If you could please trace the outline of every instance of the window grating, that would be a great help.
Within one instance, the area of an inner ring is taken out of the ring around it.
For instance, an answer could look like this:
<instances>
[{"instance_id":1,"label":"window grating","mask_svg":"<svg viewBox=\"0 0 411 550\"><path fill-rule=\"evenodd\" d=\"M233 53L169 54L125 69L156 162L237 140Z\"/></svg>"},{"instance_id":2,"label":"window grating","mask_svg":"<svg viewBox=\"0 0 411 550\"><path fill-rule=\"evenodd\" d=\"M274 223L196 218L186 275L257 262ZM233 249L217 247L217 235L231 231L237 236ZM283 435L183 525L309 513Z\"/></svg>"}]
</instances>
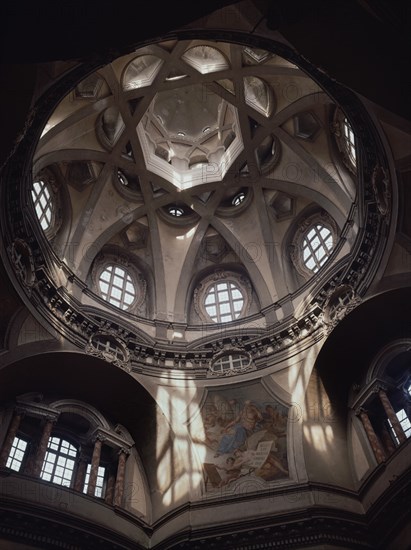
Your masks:
<instances>
[{"instance_id":1,"label":"window grating","mask_svg":"<svg viewBox=\"0 0 411 550\"><path fill-rule=\"evenodd\" d=\"M51 195L49 190L46 184L42 179L37 181L33 182L32 191L31 190L32 198L37 217L39 221L40 225L44 232L50 228L52 219L52 206Z\"/></svg>"},{"instance_id":2,"label":"window grating","mask_svg":"<svg viewBox=\"0 0 411 550\"><path fill-rule=\"evenodd\" d=\"M40 475L41 479L52 482L59 485L70 487L71 481L73 474L75 463L75 459L77 455L77 449L68 442L57 437L51 437L48 443L47 450Z\"/></svg>"},{"instance_id":3,"label":"window grating","mask_svg":"<svg viewBox=\"0 0 411 550\"><path fill-rule=\"evenodd\" d=\"M303 252L303 260L306 267L315 273L320 269L330 256L333 246L333 239L331 231L322 225L317 224L308 230L302 244Z\"/></svg>"},{"instance_id":4,"label":"window grating","mask_svg":"<svg viewBox=\"0 0 411 550\"><path fill-rule=\"evenodd\" d=\"M6 467L16 471L20 471L20 470L24 457L27 446L27 442L20 438L14 437L11 449L6 463Z\"/></svg>"},{"instance_id":5,"label":"window grating","mask_svg":"<svg viewBox=\"0 0 411 550\"><path fill-rule=\"evenodd\" d=\"M343 135L348 156L353 166L356 167L356 161L357 163L356 154L355 136L347 118L344 118L343 123Z\"/></svg>"},{"instance_id":6,"label":"window grating","mask_svg":"<svg viewBox=\"0 0 411 550\"><path fill-rule=\"evenodd\" d=\"M216 361L212 366L213 372L220 373L224 373L230 371L240 371L249 365L250 361L248 356L239 354L234 355L230 354L229 355L225 355Z\"/></svg>"},{"instance_id":7,"label":"window grating","mask_svg":"<svg viewBox=\"0 0 411 550\"><path fill-rule=\"evenodd\" d=\"M231 321L240 317L244 304L244 297L242 292L238 286L232 282L218 282L210 287L205 297L204 305L207 313L214 322L222 323Z\"/></svg>"},{"instance_id":8,"label":"window grating","mask_svg":"<svg viewBox=\"0 0 411 550\"><path fill-rule=\"evenodd\" d=\"M98 469L95 490L93 495L99 498L103 497L103 492L105 473L105 468L99 465ZM87 493L90 475L91 468L91 464L88 464L87 467L85 479L84 484L83 493Z\"/></svg>"},{"instance_id":9,"label":"window grating","mask_svg":"<svg viewBox=\"0 0 411 550\"><path fill-rule=\"evenodd\" d=\"M123 310L127 310L133 302L136 296L135 286L129 273L124 269L118 266L110 265L104 269L99 278L99 289L103 298L110 303Z\"/></svg>"},{"instance_id":10,"label":"window grating","mask_svg":"<svg viewBox=\"0 0 411 550\"><path fill-rule=\"evenodd\" d=\"M411 435L411 423L404 409L402 409L395 413L397 417L404 432L406 437L409 438ZM389 419L387 419L394 438L398 446L400 442Z\"/></svg>"}]
</instances>

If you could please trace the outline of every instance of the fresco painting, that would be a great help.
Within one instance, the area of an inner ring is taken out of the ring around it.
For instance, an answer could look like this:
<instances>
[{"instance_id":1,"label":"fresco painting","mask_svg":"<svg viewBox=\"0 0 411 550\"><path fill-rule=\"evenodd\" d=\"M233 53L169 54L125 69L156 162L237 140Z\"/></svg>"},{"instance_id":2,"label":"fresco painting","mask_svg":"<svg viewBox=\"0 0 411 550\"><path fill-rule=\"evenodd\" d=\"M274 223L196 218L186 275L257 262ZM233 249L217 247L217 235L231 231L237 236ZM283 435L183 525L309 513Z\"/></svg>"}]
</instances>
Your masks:
<instances>
[{"instance_id":1,"label":"fresco painting","mask_svg":"<svg viewBox=\"0 0 411 550\"><path fill-rule=\"evenodd\" d=\"M203 467L206 491L210 491L232 485L236 480L246 477L269 482L289 477L287 458L287 408L276 400L260 383L248 386L210 391L201 410L204 434L201 442L205 445L206 451Z\"/></svg>"}]
</instances>

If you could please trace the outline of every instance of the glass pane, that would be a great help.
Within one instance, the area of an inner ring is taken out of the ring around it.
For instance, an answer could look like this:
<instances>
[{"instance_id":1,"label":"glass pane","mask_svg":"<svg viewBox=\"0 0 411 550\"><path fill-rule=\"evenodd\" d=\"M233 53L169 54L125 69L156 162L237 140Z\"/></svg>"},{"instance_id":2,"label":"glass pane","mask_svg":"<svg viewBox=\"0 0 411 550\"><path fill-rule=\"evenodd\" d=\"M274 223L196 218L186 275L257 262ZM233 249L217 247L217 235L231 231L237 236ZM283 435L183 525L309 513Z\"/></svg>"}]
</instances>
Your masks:
<instances>
[{"instance_id":1,"label":"glass pane","mask_svg":"<svg viewBox=\"0 0 411 550\"><path fill-rule=\"evenodd\" d=\"M227 304L220 304L219 309L221 314L226 313L230 313L230 307L229 303L225 303Z\"/></svg>"}]
</instances>

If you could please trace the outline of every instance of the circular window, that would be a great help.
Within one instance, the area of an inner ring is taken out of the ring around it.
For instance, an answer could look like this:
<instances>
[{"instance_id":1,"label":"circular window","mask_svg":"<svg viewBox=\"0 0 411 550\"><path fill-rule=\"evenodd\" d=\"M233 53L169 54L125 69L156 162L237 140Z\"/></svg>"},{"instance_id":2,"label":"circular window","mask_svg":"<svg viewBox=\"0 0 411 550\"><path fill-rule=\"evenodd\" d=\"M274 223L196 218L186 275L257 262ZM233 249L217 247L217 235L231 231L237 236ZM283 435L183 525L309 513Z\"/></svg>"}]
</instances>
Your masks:
<instances>
[{"instance_id":1,"label":"circular window","mask_svg":"<svg viewBox=\"0 0 411 550\"><path fill-rule=\"evenodd\" d=\"M101 273L98 280L98 284L101 295L105 300L119 308L125 310L127 310L134 301L136 297L136 289L131 275L122 267L114 265L108 265Z\"/></svg>"},{"instance_id":2,"label":"circular window","mask_svg":"<svg viewBox=\"0 0 411 550\"><path fill-rule=\"evenodd\" d=\"M204 306L207 314L214 322L219 323L229 322L240 317L243 310L245 300L242 290L233 282L219 281L209 287L204 300Z\"/></svg>"},{"instance_id":3,"label":"circular window","mask_svg":"<svg viewBox=\"0 0 411 550\"><path fill-rule=\"evenodd\" d=\"M50 190L44 180L37 180L33 182L31 193L34 206L38 220L43 231L50 229L52 223L53 205Z\"/></svg>"},{"instance_id":4,"label":"circular window","mask_svg":"<svg viewBox=\"0 0 411 550\"><path fill-rule=\"evenodd\" d=\"M238 206L242 203L243 203L246 197L246 196L245 192L241 192L234 196L234 197L232 200L232 205L234 206Z\"/></svg>"},{"instance_id":5,"label":"circular window","mask_svg":"<svg viewBox=\"0 0 411 550\"><path fill-rule=\"evenodd\" d=\"M117 177L120 184L124 186L128 186L129 184L128 180L124 174L121 170L118 170L117 173Z\"/></svg>"},{"instance_id":6,"label":"circular window","mask_svg":"<svg viewBox=\"0 0 411 550\"><path fill-rule=\"evenodd\" d=\"M175 217L179 217L184 215L184 211L181 207L175 206L169 206L168 209L168 213L173 216Z\"/></svg>"},{"instance_id":7,"label":"circular window","mask_svg":"<svg viewBox=\"0 0 411 550\"><path fill-rule=\"evenodd\" d=\"M332 233L330 229L318 223L311 227L306 233L302 243L303 253L303 260L306 267L310 270L315 273L319 270L322 265L326 262L330 255L334 245Z\"/></svg>"}]
</instances>

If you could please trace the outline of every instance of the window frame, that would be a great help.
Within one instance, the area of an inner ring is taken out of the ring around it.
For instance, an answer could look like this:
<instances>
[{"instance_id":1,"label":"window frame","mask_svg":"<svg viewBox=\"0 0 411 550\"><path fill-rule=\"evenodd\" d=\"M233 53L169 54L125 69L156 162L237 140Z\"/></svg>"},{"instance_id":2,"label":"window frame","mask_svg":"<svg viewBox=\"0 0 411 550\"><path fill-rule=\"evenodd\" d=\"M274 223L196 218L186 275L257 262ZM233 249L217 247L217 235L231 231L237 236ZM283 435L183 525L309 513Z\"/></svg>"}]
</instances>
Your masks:
<instances>
[{"instance_id":1,"label":"window frame","mask_svg":"<svg viewBox=\"0 0 411 550\"><path fill-rule=\"evenodd\" d=\"M331 131L334 135L335 141L340 152L344 165L355 175L357 174L357 170L359 155L359 144L353 126L348 117L341 109L337 109L334 116ZM354 138L354 143L351 142L349 130L351 131ZM348 136L346 131L348 128ZM354 156L352 152L354 149Z\"/></svg>"},{"instance_id":2,"label":"window frame","mask_svg":"<svg viewBox=\"0 0 411 550\"><path fill-rule=\"evenodd\" d=\"M74 481L76 469L76 463L79 453L79 447L58 434L52 434L49 439L47 445L47 449L44 458L39 478L46 482L64 487L71 488ZM73 461L73 467L71 470L71 474L68 485L63 483L65 481L64 476L65 471L70 469L65 467L68 460ZM76 452L75 456L69 454L69 452L62 452L61 449L63 443L68 443L70 452L70 447L74 448ZM56 471L58 467L63 468L63 476L56 476ZM58 444L52 441L54 439L59 440L58 446L57 450L51 448L51 444ZM52 472L46 472L46 463L52 464ZM52 462L47 460L49 454L53 455L57 458ZM63 467L58 462L62 457L66 462ZM61 477L62 483L55 481L54 477ZM50 475L50 479L45 479L42 474Z\"/></svg>"},{"instance_id":3,"label":"window frame","mask_svg":"<svg viewBox=\"0 0 411 550\"><path fill-rule=\"evenodd\" d=\"M143 274L131 259L125 257L123 251L111 250L100 252L93 263L90 276L91 277L93 289L96 295L109 307L115 308L115 310L124 314L145 314L147 291L147 283ZM121 268L130 276L135 289L135 298L125 310L121 308L104 298L101 291L99 282L102 274L110 265Z\"/></svg>"},{"instance_id":4,"label":"window frame","mask_svg":"<svg viewBox=\"0 0 411 550\"><path fill-rule=\"evenodd\" d=\"M207 323L215 325L224 325L241 320L246 317L250 308L252 296L252 288L249 279L245 276L232 271L219 271L204 278L195 288L193 297L195 310L201 319ZM239 289L242 294L243 304L238 317L232 319L228 321L215 321L208 311L206 306L205 301L212 287L220 283L234 284Z\"/></svg>"},{"instance_id":5,"label":"window frame","mask_svg":"<svg viewBox=\"0 0 411 550\"><path fill-rule=\"evenodd\" d=\"M40 174L33 178L29 191L29 194L35 220L40 230L48 240L53 238L57 234L62 222L61 218L58 214L60 207L60 203L54 178L46 174ZM46 189L49 196L47 200L50 211L50 222L47 228L43 228L41 224L41 219L37 213L36 202L40 194L37 195L35 199L33 196L34 190L34 185L39 182L43 183L43 189Z\"/></svg>"},{"instance_id":6,"label":"window frame","mask_svg":"<svg viewBox=\"0 0 411 550\"><path fill-rule=\"evenodd\" d=\"M13 440L12 445L10 449L9 454L7 458L5 467L18 473L19 473L24 465L28 455L30 440L26 439L20 435L16 435ZM17 451L24 453L21 460L15 458L16 452ZM25 446L24 450L18 448L17 445L21 442L25 443ZM19 468L17 469L13 468L13 461L19 462ZM18 440L16 447L15 445L15 441ZM15 451L12 456L13 449Z\"/></svg>"},{"instance_id":7,"label":"window frame","mask_svg":"<svg viewBox=\"0 0 411 550\"><path fill-rule=\"evenodd\" d=\"M304 234L302 241L302 250L303 260L305 267L314 273L317 273L329 258L335 245L331 229L326 225L318 222L311 225ZM327 242L330 238L331 236L332 243L330 248L328 247ZM307 264L311 261L315 262L312 268ZM318 244L315 248L313 243L317 238ZM321 258L316 256L320 250L322 254ZM322 234L323 230L327 231L326 237ZM306 258L306 253L308 250L308 255ZM314 231L314 235L310 235L313 233Z\"/></svg>"},{"instance_id":8,"label":"window frame","mask_svg":"<svg viewBox=\"0 0 411 550\"><path fill-rule=\"evenodd\" d=\"M105 495L107 480L107 468L99 464L98 471L97 475L95 488L93 497L103 499ZM83 485L83 494L87 494L91 469L91 464L90 461L87 465ZM99 483L99 479L103 479L101 485ZM103 475L100 475L100 470L103 470ZM96 493L100 491L100 494L96 494Z\"/></svg>"},{"instance_id":9,"label":"window frame","mask_svg":"<svg viewBox=\"0 0 411 550\"><path fill-rule=\"evenodd\" d=\"M256 369L256 368L252 360L251 354L242 349L229 349L219 353L214 357L210 363L207 375L210 377L226 377L251 371ZM229 365L227 369L216 370L215 367L219 362L224 362ZM242 358L246 361L240 361L239 367L235 363L237 358Z\"/></svg>"},{"instance_id":10,"label":"window frame","mask_svg":"<svg viewBox=\"0 0 411 550\"><path fill-rule=\"evenodd\" d=\"M289 249L291 263L300 275L307 279L317 275L327 264L332 257L336 248L338 241L338 228L336 223L326 211L316 212L306 217L298 223L290 244ZM332 237L333 245L329 253L327 258L319 268L315 271L307 267L304 258L304 242L308 233L313 227L319 225L329 230Z\"/></svg>"},{"instance_id":11,"label":"window frame","mask_svg":"<svg viewBox=\"0 0 411 550\"><path fill-rule=\"evenodd\" d=\"M119 265L118 263L110 262L100 271L98 278L98 290L101 297L110 304L123 311L127 311L131 309L137 300L139 290L132 272L130 273L126 266ZM116 298L112 293L116 290L120 292L120 297ZM131 303L126 303L126 296L133 296ZM102 288L102 284L107 285L108 287L106 293ZM133 288L133 292L127 289L127 285L130 284ZM104 273L108 273L108 280L102 278ZM121 279L121 286L117 285L116 278ZM122 270L122 274L118 273L118 270ZM113 301L117 302L120 304L113 303Z\"/></svg>"}]
</instances>

